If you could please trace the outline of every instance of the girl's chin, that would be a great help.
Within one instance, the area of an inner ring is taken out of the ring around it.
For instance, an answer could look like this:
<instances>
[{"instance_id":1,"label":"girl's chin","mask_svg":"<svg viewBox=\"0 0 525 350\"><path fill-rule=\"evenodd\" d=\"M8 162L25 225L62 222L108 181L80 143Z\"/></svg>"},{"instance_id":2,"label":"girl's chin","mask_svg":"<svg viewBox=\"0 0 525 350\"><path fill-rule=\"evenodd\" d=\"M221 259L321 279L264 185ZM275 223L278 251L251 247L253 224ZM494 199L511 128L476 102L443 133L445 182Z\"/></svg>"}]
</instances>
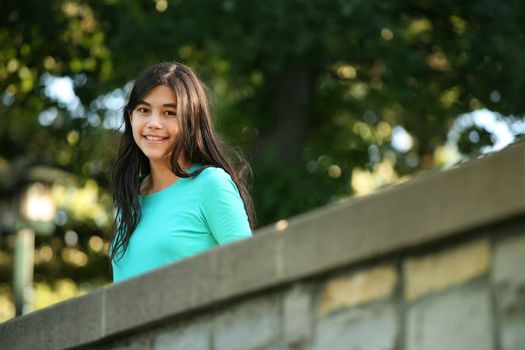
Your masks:
<instances>
[{"instance_id":1,"label":"girl's chin","mask_svg":"<svg viewBox=\"0 0 525 350\"><path fill-rule=\"evenodd\" d=\"M159 162L160 161L164 161L164 162L168 160L169 161L170 156L169 152L168 154L148 153L145 153L145 156L151 161Z\"/></svg>"}]
</instances>

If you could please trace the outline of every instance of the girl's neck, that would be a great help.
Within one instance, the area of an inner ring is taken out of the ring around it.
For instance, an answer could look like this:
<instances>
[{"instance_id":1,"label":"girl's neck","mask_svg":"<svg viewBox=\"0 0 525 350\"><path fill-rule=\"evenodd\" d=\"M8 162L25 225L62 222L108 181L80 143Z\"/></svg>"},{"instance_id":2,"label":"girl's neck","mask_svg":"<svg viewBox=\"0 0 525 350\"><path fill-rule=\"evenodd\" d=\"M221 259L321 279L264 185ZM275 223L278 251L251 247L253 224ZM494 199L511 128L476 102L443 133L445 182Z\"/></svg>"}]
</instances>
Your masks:
<instances>
[{"instance_id":1,"label":"girl's neck","mask_svg":"<svg viewBox=\"0 0 525 350\"><path fill-rule=\"evenodd\" d=\"M165 188L170 186L177 181L178 181L179 177L172 171L170 167L167 163L153 162L150 161L150 174L146 180L141 192L144 194L149 194L157 192ZM187 170L192 164L185 161L178 161L183 170Z\"/></svg>"}]
</instances>

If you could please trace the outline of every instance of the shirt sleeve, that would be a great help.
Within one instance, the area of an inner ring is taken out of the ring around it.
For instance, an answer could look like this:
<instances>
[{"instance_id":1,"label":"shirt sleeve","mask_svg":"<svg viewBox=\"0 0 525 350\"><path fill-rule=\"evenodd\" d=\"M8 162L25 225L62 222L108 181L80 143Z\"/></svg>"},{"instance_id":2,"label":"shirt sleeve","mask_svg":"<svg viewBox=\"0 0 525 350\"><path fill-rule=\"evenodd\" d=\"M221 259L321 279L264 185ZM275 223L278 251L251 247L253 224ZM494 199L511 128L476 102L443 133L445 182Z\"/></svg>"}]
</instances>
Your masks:
<instances>
[{"instance_id":1,"label":"shirt sleeve","mask_svg":"<svg viewBox=\"0 0 525 350\"><path fill-rule=\"evenodd\" d=\"M216 241L220 244L224 244L250 237L252 234L243 201L235 184L229 175L223 170L219 168L213 168L213 172L206 181L201 191L200 198L201 209L209 229Z\"/></svg>"}]
</instances>

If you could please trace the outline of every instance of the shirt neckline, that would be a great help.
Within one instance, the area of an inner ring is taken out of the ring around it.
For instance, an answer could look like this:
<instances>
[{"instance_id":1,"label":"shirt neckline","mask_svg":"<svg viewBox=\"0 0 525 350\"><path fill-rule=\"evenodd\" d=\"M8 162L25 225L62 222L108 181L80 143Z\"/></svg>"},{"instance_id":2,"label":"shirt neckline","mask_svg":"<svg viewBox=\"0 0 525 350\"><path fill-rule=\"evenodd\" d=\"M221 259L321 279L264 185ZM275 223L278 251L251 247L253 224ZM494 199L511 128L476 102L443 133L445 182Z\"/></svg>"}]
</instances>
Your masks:
<instances>
[{"instance_id":1,"label":"shirt neckline","mask_svg":"<svg viewBox=\"0 0 525 350\"><path fill-rule=\"evenodd\" d=\"M144 199L149 199L157 196L158 195L168 192L171 189L176 186L179 182L187 180L189 178L179 178L172 184L156 192L149 194L145 195L139 194L139 198ZM187 172L191 174L191 173L199 168L203 164L197 163L188 168L186 171Z\"/></svg>"}]
</instances>

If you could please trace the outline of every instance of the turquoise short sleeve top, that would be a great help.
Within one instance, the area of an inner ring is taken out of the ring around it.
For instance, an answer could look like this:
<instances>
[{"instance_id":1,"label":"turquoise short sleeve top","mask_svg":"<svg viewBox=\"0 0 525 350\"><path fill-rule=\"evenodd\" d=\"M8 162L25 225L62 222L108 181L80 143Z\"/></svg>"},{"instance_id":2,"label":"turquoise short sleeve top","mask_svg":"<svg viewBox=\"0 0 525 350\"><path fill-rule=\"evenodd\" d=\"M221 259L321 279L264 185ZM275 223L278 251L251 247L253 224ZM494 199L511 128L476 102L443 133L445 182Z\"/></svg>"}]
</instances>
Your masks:
<instances>
[{"instance_id":1,"label":"turquoise short sleeve top","mask_svg":"<svg viewBox=\"0 0 525 350\"><path fill-rule=\"evenodd\" d=\"M252 235L244 205L237 188L230 176L222 168L208 167L194 178L180 178L172 185L156 193L139 196L142 213L138 225L130 238L127 249L124 254L116 253L117 261L112 261L114 283L118 282L138 275L205 251L216 246L246 238ZM187 172L191 172L197 169L199 165L194 165Z\"/></svg>"}]
</instances>

